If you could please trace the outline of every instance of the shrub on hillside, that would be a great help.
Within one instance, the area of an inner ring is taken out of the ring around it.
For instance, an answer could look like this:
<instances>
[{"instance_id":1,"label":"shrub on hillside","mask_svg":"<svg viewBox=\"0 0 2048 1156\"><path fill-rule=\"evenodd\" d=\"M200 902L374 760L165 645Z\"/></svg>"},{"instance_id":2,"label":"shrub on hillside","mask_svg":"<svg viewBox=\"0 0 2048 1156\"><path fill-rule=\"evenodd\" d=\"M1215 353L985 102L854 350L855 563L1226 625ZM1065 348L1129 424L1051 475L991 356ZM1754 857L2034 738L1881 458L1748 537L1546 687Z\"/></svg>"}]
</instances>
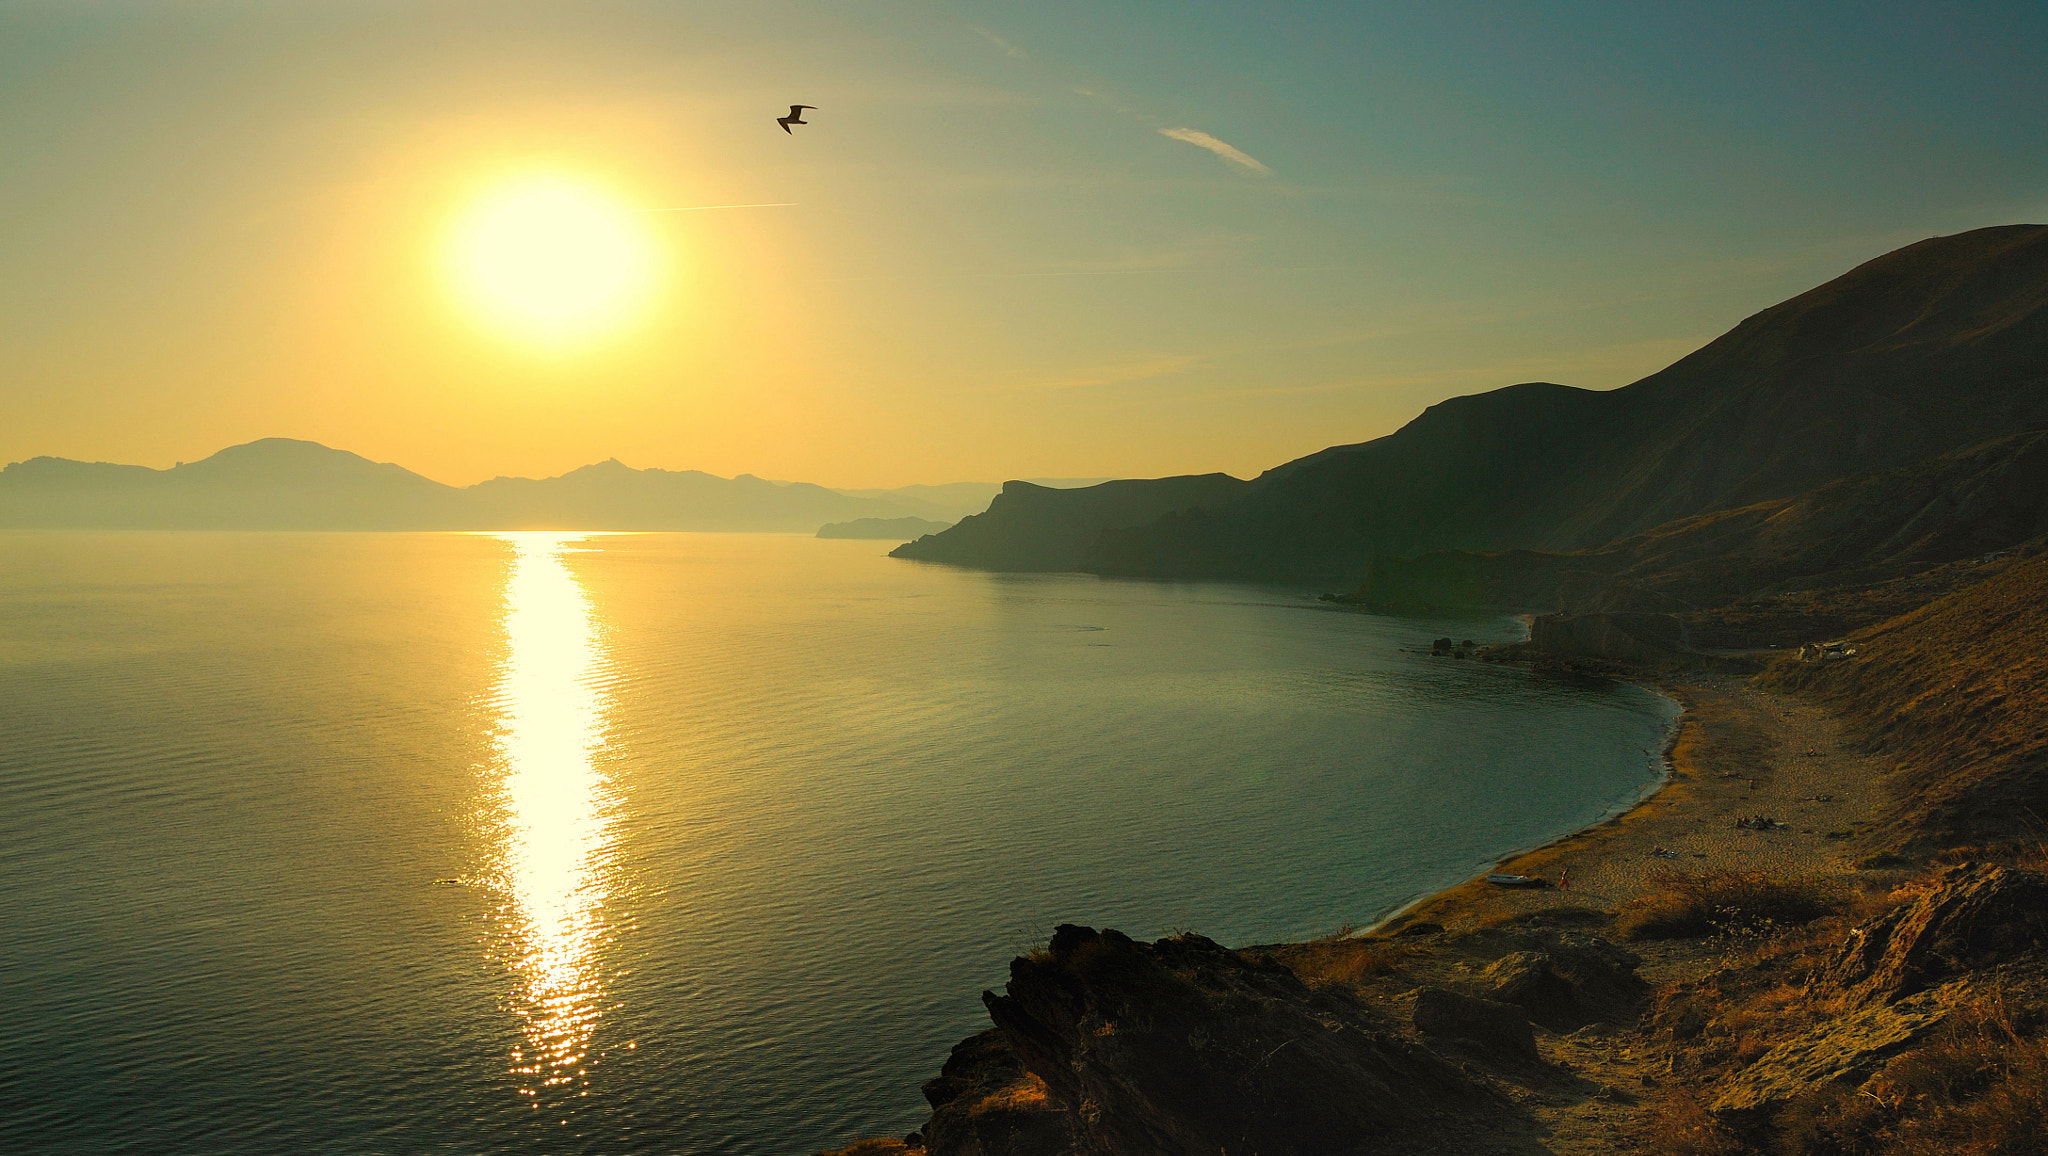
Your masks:
<instances>
[{"instance_id":1,"label":"shrub on hillside","mask_svg":"<svg viewBox=\"0 0 2048 1156\"><path fill-rule=\"evenodd\" d=\"M1626 939L1660 939L1720 935L1758 935L1805 923L1837 910L1837 905L1809 880L1789 879L1770 872L1721 870L1705 872L1666 873L1657 877L1659 890L1623 905L1616 917L1616 932Z\"/></svg>"}]
</instances>

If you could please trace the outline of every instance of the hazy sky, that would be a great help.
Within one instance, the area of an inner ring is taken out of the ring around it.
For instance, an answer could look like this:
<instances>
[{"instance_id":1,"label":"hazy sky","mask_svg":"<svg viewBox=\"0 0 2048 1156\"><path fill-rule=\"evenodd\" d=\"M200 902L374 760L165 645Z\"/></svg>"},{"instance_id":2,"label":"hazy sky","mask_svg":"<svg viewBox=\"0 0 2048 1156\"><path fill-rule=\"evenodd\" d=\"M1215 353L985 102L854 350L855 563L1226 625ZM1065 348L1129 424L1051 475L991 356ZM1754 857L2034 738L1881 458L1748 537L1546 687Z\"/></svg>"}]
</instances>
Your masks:
<instances>
[{"instance_id":1,"label":"hazy sky","mask_svg":"<svg viewBox=\"0 0 2048 1156\"><path fill-rule=\"evenodd\" d=\"M309 437L460 484L500 473L541 476L599 459L864 486L1047 475L1249 474L1320 447L1388 433L1434 400L1530 379L1612 388L1653 371L1752 313L1879 253L1928 235L2048 217L2048 5L1900 3L1030 3L347 2L177 3L0 0L0 462L42 454L167 465L261 436ZM546 347L480 318L451 285L449 247L495 190L536 175L586 184L627 208L794 202L792 207L631 215L654 279L627 320L598 337ZM772 122L796 102L819 106L791 136Z\"/></svg>"}]
</instances>

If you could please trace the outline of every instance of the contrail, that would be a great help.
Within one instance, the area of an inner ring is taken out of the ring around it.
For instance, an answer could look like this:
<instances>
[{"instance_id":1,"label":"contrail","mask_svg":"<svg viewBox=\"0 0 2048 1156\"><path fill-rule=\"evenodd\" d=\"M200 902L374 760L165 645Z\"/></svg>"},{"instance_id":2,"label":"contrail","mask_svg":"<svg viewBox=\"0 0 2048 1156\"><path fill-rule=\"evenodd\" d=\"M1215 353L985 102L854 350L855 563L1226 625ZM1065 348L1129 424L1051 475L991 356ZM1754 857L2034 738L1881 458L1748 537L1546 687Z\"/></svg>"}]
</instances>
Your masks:
<instances>
[{"instance_id":1,"label":"contrail","mask_svg":"<svg viewBox=\"0 0 2048 1156\"><path fill-rule=\"evenodd\" d=\"M741 204L725 205L693 206L633 210L633 212L642 213L736 209L775 207L793 207L799 203L788 203Z\"/></svg>"}]
</instances>

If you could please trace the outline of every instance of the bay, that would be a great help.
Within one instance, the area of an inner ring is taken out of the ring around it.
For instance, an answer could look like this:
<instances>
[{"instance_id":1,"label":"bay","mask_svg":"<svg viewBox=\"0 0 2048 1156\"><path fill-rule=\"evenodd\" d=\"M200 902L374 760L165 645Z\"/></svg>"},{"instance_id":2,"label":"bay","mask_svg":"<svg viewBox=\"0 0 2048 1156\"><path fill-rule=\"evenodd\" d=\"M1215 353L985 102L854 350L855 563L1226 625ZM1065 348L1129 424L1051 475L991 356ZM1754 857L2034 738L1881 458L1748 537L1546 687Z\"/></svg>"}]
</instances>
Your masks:
<instances>
[{"instance_id":1,"label":"bay","mask_svg":"<svg viewBox=\"0 0 2048 1156\"><path fill-rule=\"evenodd\" d=\"M985 1024L977 995L1060 921L1117 927L1143 938L1192 928L1230 945L1304 937L1359 923L1625 805L1653 783L1673 704L1638 687L1417 654L1430 637L1517 638L1512 619L1440 622L1343 613L1300 589L978 573L890 560L883 544L763 534L0 534L0 995L12 1021L0 1041L0 1130L10 1151L196 1153L800 1153L921 1123L919 1091L955 1041Z\"/></svg>"}]
</instances>

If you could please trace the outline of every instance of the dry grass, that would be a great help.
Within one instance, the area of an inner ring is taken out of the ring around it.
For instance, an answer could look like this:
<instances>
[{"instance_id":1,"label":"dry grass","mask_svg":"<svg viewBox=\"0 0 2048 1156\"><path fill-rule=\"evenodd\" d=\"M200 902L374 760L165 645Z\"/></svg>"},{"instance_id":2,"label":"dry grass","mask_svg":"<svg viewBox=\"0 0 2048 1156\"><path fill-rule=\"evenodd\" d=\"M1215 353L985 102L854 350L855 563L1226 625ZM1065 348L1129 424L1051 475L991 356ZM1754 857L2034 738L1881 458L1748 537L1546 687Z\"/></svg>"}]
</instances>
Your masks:
<instances>
[{"instance_id":1,"label":"dry grass","mask_svg":"<svg viewBox=\"0 0 2048 1156\"><path fill-rule=\"evenodd\" d=\"M2048 631L2048 558L2015 562L1995 575L1911 612L1850 636L1859 653L1848 661L1815 666L1786 659L1763 676L1766 685L1801 693L1845 715L1865 744L1895 757L1899 766L1888 785L1901 801L1885 825L1910 846L1935 848L2012 839L2038 842L2048 831L2048 796L2043 795L2040 761L2048 758L2048 650L2038 643Z\"/></svg>"},{"instance_id":2,"label":"dry grass","mask_svg":"<svg viewBox=\"0 0 2048 1156\"><path fill-rule=\"evenodd\" d=\"M1780 1120L1777 1150L1785 1156L2038 1156L2048 1135L2048 1050L2033 1026L2010 1014L2003 997L1994 993L1965 1008L1933 1042L1900 1056L1860 1089L1831 1088L1791 1105Z\"/></svg>"},{"instance_id":3,"label":"dry grass","mask_svg":"<svg viewBox=\"0 0 2048 1156\"><path fill-rule=\"evenodd\" d=\"M1386 938L1357 936L1353 927L1347 925L1330 934L1304 943L1287 945L1274 953L1274 957L1293 971L1305 982L1314 987L1334 985L1356 986L1371 978L1396 972L1401 961L1418 950L1414 945Z\"/></svg>"},{"instance_id":4,"label":"dry grass","mask_svg":"<svg viewBox=\"0 0 2048 1156\"><path fill-rule=\"evenodd\" d=\"M1722 870L1705 872L1675 872L1656 876L1657 890L1623 905L1616 914L1616 932L1626 939L1665 939L1720 935L1770 935L1831 913L1840 907L1814 881L1786 878L1770 872Z\"/></svg>"},{"instance_id":5,"label":"dry grass","mask_svg":"<svg viewBox=\"0 0 2048 1156\"><path fill-rule=\"evenodd\" d=\"M1744 1156L1754 1150L1715 1120L1688 1090L1672 1089L1656 1104L1650 1115L1649 1128L1650 1150L1665 1156Z\"/></svg>"}]
</instances>

